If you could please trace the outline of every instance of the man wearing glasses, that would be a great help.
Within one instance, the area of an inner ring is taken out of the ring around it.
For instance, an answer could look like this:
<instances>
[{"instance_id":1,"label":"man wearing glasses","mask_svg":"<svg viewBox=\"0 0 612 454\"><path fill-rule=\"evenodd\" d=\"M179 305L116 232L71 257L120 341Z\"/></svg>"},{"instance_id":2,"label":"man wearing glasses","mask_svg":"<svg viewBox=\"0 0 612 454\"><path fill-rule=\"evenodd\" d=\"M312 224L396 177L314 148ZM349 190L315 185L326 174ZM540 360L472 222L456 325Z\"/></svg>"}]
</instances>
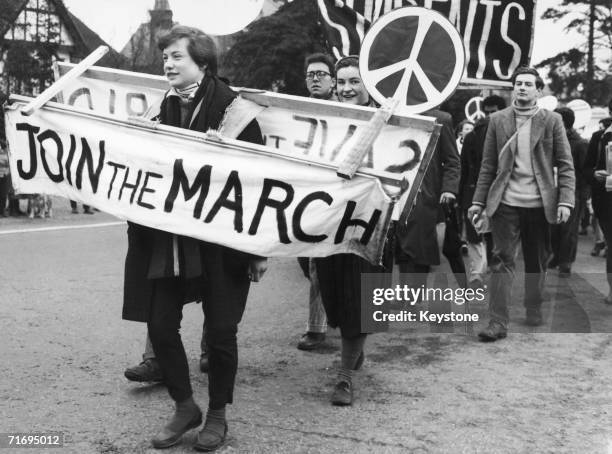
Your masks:
<instances>
[{"instance_id":1,"label":"man wearing glasses","mask_svg":"<svg viewBox=\"0 0 612 454\"><path fill-rule=\"evenodd\" d=\"M312 98L328 100L335 100L334 92L335 80L335 74L333 61L329 55L321 53L315 53L306 57L305 64L306 86Z\"/></svg>"},{"instance_id":2,"label":"man wearing glasses","mask_svg":"<svg viewBox=\"0 0 612 454\"><path fill-rule=\"evenodd\" d=\"M327 329L327 319L322 303L318 281L314 265L308 257L299 257L298 261L305 275L309 278L311 283L309 301L309 314L306 332L298 343L297 348L301 350L315 350L324 342ZM306 57L304 66L306 86L311 97L326 100L336 100L334 89L336 81L333 60L329 55L321 53L314 53Z\"/></svg>"}]
</instances>

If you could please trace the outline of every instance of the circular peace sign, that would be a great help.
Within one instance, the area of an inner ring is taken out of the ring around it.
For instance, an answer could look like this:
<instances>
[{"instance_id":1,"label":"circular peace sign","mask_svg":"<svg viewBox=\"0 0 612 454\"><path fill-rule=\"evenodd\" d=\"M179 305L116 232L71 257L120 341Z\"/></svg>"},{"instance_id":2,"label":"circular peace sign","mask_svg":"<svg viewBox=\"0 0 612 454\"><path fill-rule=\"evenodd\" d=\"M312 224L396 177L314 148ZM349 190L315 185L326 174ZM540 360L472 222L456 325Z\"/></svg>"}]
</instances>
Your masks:
<instances>
[{"instance_id":1,"label":"circular peace sign","mask_svg":"<svg viewBox=\"0 0 612 454\"><path fill-rule=\"evenodd\" d=\"M477 96L470 99L466 104L464 109L466 118L471 121L474 122L485 117L486 115L483 110L483 105L482 105L484 98Z\"/></svg>"},{"instance_id":2,"label":"circular peace sign","mask_svg":"<svg viewBox=\"0 0 612 454\"><path fill-rule=\"evenodd\" d=\"M372 97L381 104L389 97L399 98L402 113L420 113L439 105L452 94L460 82L465 66L465 53L461 36L451 23L441 14L433 10L417 7L404 7L389 12L373 23L363 41L360 54L360 73L365 86Z\"/></svg>"}]
</instances>

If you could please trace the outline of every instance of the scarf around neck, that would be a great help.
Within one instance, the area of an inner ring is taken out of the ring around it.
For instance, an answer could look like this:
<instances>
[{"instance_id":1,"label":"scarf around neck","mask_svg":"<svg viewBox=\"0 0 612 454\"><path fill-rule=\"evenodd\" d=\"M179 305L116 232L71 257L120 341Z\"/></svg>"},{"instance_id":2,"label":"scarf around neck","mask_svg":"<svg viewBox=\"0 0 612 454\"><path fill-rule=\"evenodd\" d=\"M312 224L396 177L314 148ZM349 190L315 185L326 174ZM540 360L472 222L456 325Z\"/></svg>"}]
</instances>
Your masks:
<instances>
[{"instance_id":1,"label":"scarf around neck","mask_svg":"<svg viewBox=\"0 0 612 454\"><path fill-rule=\"evenodd\" d=\"M535 114L539 109L538 105L536 104L532 106L525 106L527 107L519 106L516 102L516 100L512 100L512 107L516 115L525 116L531 116Z\"/></svg>"},{"instance_id":2,"label":"scarf around neck","mask_svg":"<svg viewBox=\"0 0 612 454\"><path fill-rule=\"evenodd\" d=\"M209 129L218 129L226 109L236 96L230 88L223 82L215 76L206 76L201 82L193 94L193 98L189 99L187 114L182 116L181 111L181 106L182 98L178 94L171 95L172 89L164 99L161 106L159 118L162 124L181 127L205 132Z\"/></svg>"},{"instance_id":3,"label":"scarf around neck","mask_svg":"<svg viewBox=\"0 0 612 454\"><path fill-rule=\"evenodd\" d=\"M185 101L190 99L194 97L197 90L201 84L202 80L194 83L188 86L181 89L172 87L169 92L167 96L177 96Z\"/></svg>"}]
</instances>

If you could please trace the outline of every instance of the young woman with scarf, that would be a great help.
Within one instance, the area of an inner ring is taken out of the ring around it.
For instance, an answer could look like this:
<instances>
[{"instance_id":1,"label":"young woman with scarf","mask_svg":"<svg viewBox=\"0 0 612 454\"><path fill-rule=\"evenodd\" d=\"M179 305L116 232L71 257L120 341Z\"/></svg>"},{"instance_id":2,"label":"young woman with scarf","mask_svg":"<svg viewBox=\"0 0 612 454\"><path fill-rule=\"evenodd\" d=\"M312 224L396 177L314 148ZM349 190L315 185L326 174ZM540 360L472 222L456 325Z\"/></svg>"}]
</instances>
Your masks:
<instances>
[{"instance_id":1,"label":"young woman with scarf","mask_svg":"<svg viewBox=\"0 0 612 454\"><path fill-rule=\"evenodd\" d=\"M202 421L202 412L194 400L189 375L188 363L179 331L183 304L201 299L206 321L206 341L209 357L208 387L209 403L204 428L199 432L195 449L203 451L213 451L224 444L228 428L225 416L226 404L232 403L234 385L237 367L237 327L243 314L251 281L259 281L267 267L265 259L226 247L130 223L128 229L128 252L126 256L123 319L147 322L150 339L170 395L176 404L175 413L152 441L154 448L165 448L178 443L185 432L200 425ZM217 59L215 45L211 38L199 30L176 25L168 34L160 38L158 46L163 53L164 72L171 86L160 107L159 121L163 124L204 132L218 128L226 110L236 96L228 86L217 77ZM264 143L258 124L253 120L237 139L258 144Z\"/></svg>"},{"instance_id":2,"label":"young woman with scarf","mask_svg":"<svg viewBox=\"0 0 612 454\"><path fill-rule=\"evenodd\" d=\"M327 257L314 259L320 286L322 300L328 319L329 326L340 329L342 339L341 356L341 364L337 377L337 382L331 397L331 404L341 406L353 405L353 372L360 369L364 361L364 347L367 333L362 332L361 321L361 277L363 273L380 273L381 281L377 287L387 287L391 284L390 275L392 263L391 249L387 243L383 257L384 266L374 266L359 256L352 254L337 254ZM336 86L339 101L349 104L368 106L374 106L359 74L359 60L355 55L340 59L336 64Z\"/></svg>"}]
</instances>

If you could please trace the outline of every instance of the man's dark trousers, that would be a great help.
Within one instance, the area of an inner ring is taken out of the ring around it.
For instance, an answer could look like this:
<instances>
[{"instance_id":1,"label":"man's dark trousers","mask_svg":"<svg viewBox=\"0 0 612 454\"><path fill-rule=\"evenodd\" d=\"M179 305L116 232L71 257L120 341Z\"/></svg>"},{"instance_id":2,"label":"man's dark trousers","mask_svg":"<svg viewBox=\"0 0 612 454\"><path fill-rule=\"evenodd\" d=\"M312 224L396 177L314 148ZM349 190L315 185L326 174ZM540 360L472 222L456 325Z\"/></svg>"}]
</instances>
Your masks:
<instances>
[{"instance_id":1,"label":"man's dark trousers","mask_svg":"<svg viewBox=\"0 0 612 454\"><path fill-rule=\"evenodd\" d=\"M547 265L551 250L550 241L550 226L546 220L543 208L526 208L509 206L501 203L490 220L494 246L491 267L492 272L489 297L489 308L491 320L499 323L507 327L509 320L508 306L511 301L512 284L515 271L515 258L520 240L525 263L525 290L524 305L527 310L540 309Z\"/></svg>"}]
</instances>

